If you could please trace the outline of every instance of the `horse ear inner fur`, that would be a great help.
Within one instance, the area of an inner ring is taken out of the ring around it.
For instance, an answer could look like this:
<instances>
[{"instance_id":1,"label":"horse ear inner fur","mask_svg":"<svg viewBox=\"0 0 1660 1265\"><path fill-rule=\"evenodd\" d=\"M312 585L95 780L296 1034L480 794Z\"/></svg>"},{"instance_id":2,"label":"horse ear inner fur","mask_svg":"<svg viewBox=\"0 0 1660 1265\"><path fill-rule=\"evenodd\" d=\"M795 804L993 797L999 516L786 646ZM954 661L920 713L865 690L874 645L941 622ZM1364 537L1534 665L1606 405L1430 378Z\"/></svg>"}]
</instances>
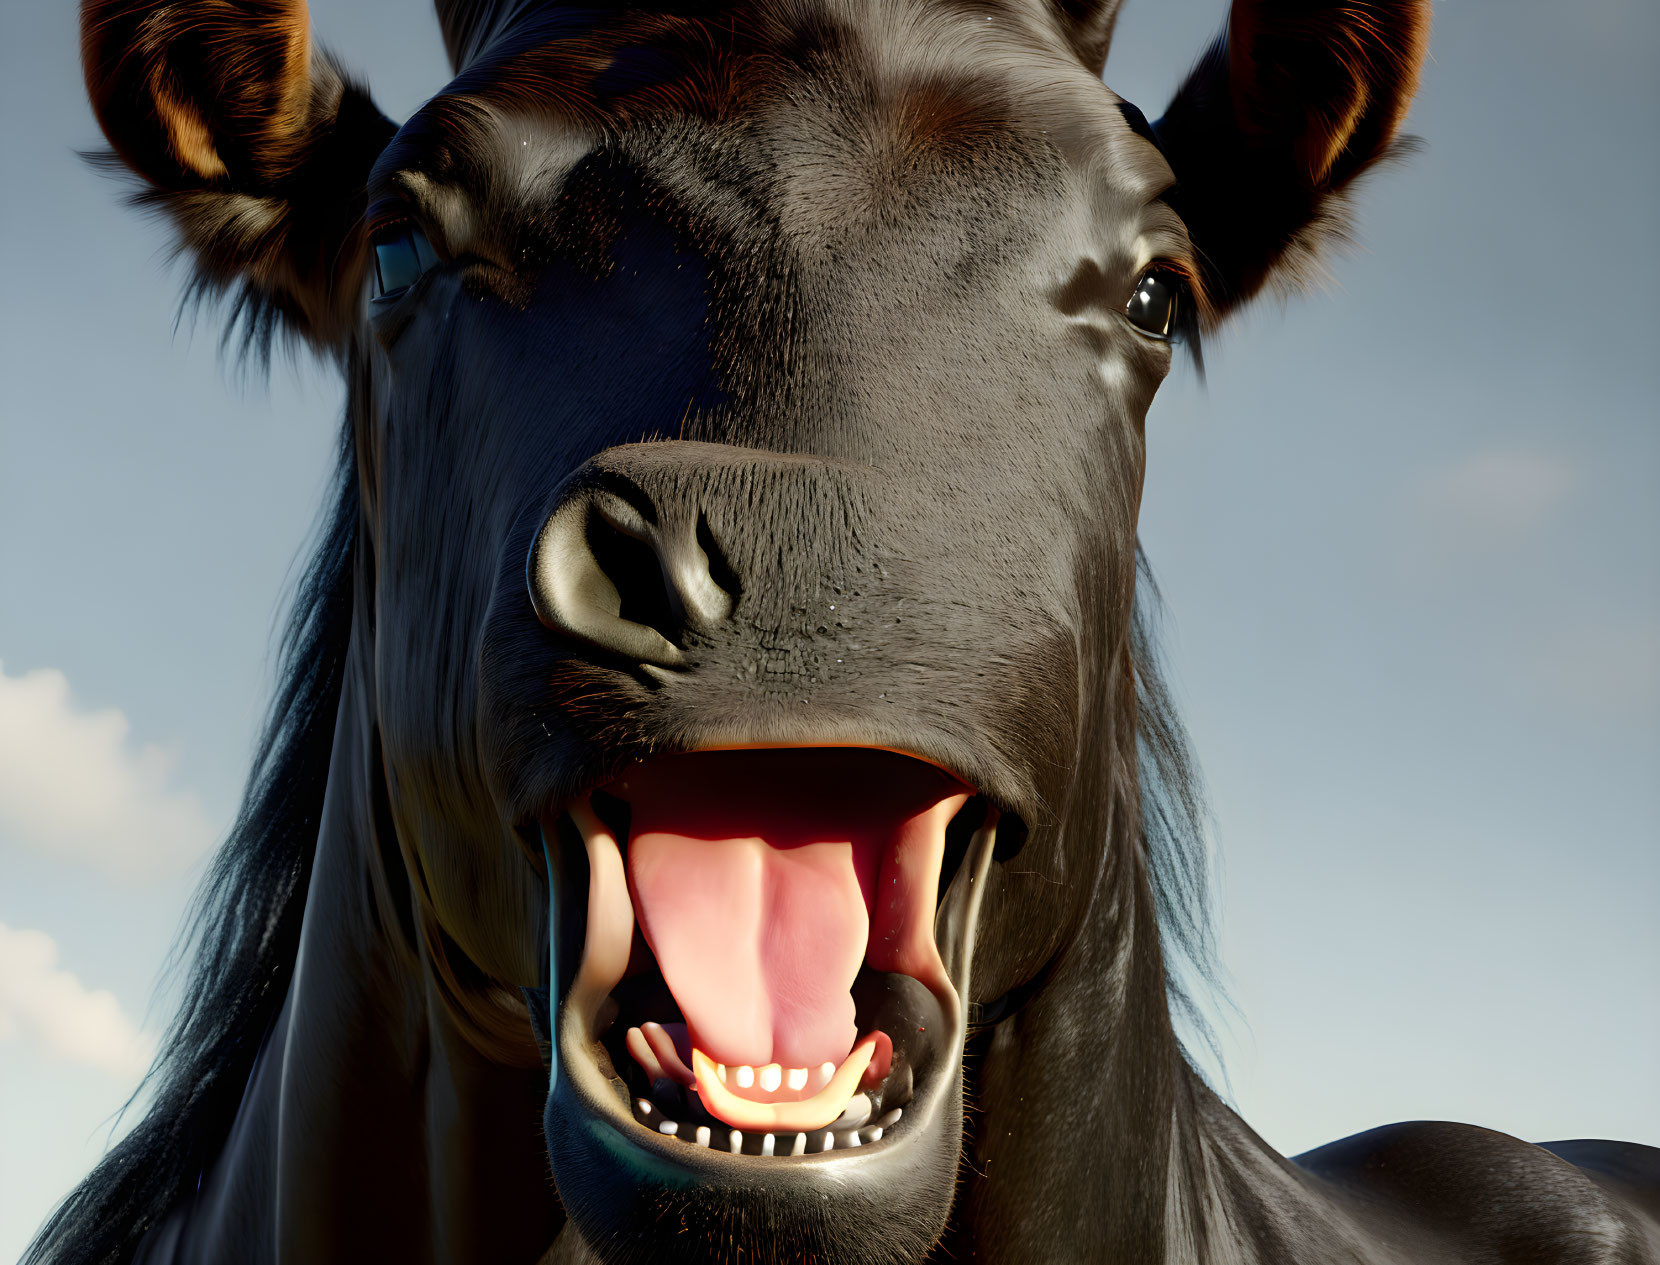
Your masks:
<instances>
[{"instance_id":1,"label":"horse ear inner fur","mask_svg":"<svg viewBox=\"0 0 1660 1265\"><path fill-rule=\"evenodd\" d=\"M396 129L327 56L313 50L304 0L228 0L138 7L120 0L90 0L82 8L82 55L88 94L111 148L105 163L123 166L147 182L136 201L162 210L176 227L180 248L195 257L195 292L208 296L229 295L250 341L269 336L278 326L321 347L343 344L357 322L368 254L361 227L368 170Z\"/></svg>"},{"instance_id":2,"label":"horse ear inner fur","mask_svg":"<svg viewBox=\"0 0 1660 1265\"><path fill-rule=\"evenodd\" d=\"M1196 65L1153 130L1179 184L1167 198L1184 219L1201 260L1211 320L1219 319L1265 286L1295 290L1322 276L1320 257L1326 248L1347 238L1348 189L1363 172L1414 144L1399 135L1427 49L1431 9L1409 0L1317 8L1256 0L1234 0L1226 30Z\"/></svg>"}]
</instances>

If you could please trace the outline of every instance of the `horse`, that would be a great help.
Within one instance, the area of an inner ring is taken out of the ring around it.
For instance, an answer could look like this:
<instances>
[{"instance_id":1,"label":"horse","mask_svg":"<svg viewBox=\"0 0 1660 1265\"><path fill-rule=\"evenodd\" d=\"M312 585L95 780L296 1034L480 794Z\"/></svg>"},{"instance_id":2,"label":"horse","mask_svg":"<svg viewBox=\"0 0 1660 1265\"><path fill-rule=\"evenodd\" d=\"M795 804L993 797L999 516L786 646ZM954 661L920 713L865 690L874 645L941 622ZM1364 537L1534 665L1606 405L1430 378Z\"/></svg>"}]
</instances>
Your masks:
<instances>
[{"instance_id":1,"label":"horse","mask_svg":"<svg viewBox=\"0 0 1660 1265\"><path fill-rule=\"evenodd\" d=\"M26 1261L71 1262L1104 1262L1296 1265L1660 1261L1660 1151L1610 1142L1529 1143L1467 1125L1396 1123L1288 1160L1259 1139L1194 1070L1176 1030L1211 964L1200 806L1187 741L1160 677L1137 525L1149 402L1180 356L1264 289L1296 289L1342 226L1359 177L1395 155L1428 42L1429 0L1241 0L1156 123L1101 82L1118 0L682 0L582 7L549 0L437 0L454 79L399 128L311 41L304 0L83 0L83 69L111 162L134 174L251 351L292 339L335 362L349 387L334 497L284 639L279 685L240 813L197 898L193 968L140 1120L47 1221Z\"/></svg>"}]
</instances>

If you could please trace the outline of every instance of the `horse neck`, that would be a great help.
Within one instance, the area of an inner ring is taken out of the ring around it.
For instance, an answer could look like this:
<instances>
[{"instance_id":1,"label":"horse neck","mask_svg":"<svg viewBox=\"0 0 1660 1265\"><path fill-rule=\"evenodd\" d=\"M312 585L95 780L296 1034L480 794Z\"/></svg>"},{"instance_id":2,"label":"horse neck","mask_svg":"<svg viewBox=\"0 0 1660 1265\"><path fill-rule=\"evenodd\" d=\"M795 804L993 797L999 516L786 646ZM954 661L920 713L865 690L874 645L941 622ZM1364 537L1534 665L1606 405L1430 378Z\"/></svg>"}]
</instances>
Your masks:
<instances>
[{"instance_id":1,"label":"horse neck","mask_svg":"<svg viewBox=\"0 0 1660 1265\"><path fill-rule=\"evenodd\" d=\"M942 1259L1073 1260L1086 1242L1090 1259L1186 1265L1262 1265L1331 1259L1292 1251L1285 1225L1326 1225L1333 1214L1319 1187L1264 1142L1210 1090L1188 1062L1172 1025L1153 889L1144 848L1134 760L1112 760L1105 821L1086 806L1065 828L1107 842L1080 934L1045 973L1042 985L971 1053L966 1178Z\"/></svg>"},{"instance_id":2,"label":"horse neck","mask_svg":"<svg viewBox=\"0 0 1660 1265\"><path fill-rule=\"evenodd\" d=\"M480 1056L447 1013L425 952L409 940L404 921L386 910L390 866L401 865L396 840L378 839L373 789L381 775L374 735L372 651L361 618L355 624L295 970L277 1022L267 1036L224 1151L189 1210L174 1259L303 1262L385 1259L427 1262L537 1258L558 1230L539 1122L546 1082L540 1071L505 1069Z\"/></svg>"}]
</instances>

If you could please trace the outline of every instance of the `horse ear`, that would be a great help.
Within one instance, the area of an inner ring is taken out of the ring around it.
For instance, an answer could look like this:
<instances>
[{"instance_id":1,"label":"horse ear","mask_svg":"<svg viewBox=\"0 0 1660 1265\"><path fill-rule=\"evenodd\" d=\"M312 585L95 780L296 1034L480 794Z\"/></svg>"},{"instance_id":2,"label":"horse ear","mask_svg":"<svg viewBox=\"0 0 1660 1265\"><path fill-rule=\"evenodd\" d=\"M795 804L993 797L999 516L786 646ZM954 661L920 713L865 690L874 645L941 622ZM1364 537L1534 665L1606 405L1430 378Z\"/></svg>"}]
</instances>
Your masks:
<instances>
[{"instance_id":1,"label":"horse ear","mask_svg":"<svg viewBox=\"0 0 1660 1265\"><path fill-rule=\"evenodd\" d=\"M92 106L117 159L149 184L138 200L162 208L174 222L184 248L195 256L198 288L214 294L239 288L238 312L250 318L249 336L270 331L276 320L321 346L337 343L347 334L366 266L362 226L368 172L394 130L361 90L347 82L335 65L312 49L305 0L84 0L81 11L83 69Z\"/></svg>"},{"instance_id":2,"label":"horse ear","mask_svg":"<svg viewBox=\"0 0 1660 1265\"><path fill-rule=\"evenodd\" d=\"M1078 57L1095 76L1099 77L1103 71L1113 31L1122 0L1049 0L1050 6Z\"/></svg>"},{"instance_id":3,"label":"horse ear","mask_svg":"<svg viewBox=\"0 0 1660 1265\"><path fill-rule=\"evenodd\" d=\"M1292 287L1302 280L1325 238L1344 232L1345 194L1357 176L1402 147L1397 132L1413 97L1428 41L1431 0L1233 0L1227 29L1196 66L1153 131L1178 180L1169 200L1182 215L1203 264L1205 289L1214 317L1248 299L1270 280Z\"/></svg>"}]
</instances>

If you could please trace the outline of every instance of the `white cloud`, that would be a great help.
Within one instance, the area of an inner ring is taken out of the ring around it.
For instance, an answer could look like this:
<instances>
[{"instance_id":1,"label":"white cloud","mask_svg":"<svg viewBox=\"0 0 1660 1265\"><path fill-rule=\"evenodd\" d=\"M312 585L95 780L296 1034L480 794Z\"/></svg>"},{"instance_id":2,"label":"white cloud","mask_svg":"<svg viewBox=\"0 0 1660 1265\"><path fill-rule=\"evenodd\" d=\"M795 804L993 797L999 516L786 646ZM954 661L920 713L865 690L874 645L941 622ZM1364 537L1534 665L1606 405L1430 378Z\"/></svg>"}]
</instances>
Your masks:
<instances>
[{"instance_id":1,"label":"white cloud","mask_svg":"<svg viewBox=\"0 0 1660 1265\"><path fill-rule=\"evenodd\" d=\"M0 669L0 839L19 843L50 856L90 864L124 879L183 870L212 844L215 832L195 794L173 785L174 756L158 746L130 742L130 722L119 709L79 710L72 701L66 676L54 669L38 669L13 678Z\"/></svg>"},{"instance_id":2,"label":"white cloud","mask_svg":"<svg viewBox=\"0 0 1660 1265\"><path fill-rule=\"evenodd\" d=\"M1582 470L1565 457L1527 449L1488 449L1424 474L1413 489L1410 506L1412 521L1424 543L1440 554L1465 559L1489 556L1525 542L1567 504L1583 483Z\"/></svg>"},{"instance_id":3,"label":"white cloud","mask_svg":"<svg viewBox=\"0 0 1660 1265\"><path fill-rule=\"evenodd\" d=\"M57 966L59 949L51 937L40 931L9 928L0 922L0 1042L27 1038L39 1044L47 1054L61 1061L90 1066L127 1081L135 1081L144 1073L156 1051L155 1043L126 1016L116 998L106 990L88 990L74 974Z\"/></svg>"}]
</instances>

